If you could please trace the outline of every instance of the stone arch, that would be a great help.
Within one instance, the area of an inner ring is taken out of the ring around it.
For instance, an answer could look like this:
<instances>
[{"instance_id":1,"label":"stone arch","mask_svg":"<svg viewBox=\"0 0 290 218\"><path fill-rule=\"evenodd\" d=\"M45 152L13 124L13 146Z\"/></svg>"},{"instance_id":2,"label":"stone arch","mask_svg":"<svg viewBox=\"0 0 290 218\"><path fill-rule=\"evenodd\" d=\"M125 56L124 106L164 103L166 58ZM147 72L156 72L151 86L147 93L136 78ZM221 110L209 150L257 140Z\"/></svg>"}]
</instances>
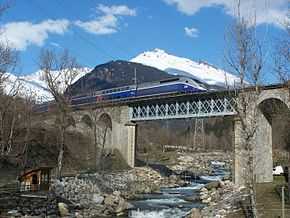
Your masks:
<instances>
[{"instance_id":1,"label":"stone arch","mask_svg":"<svg viewBox=\"0 0 290 218\"><path fill-rule=\"evenodd\" d=\"M286 105L287 105L290 110L290 97L288 92L284 90L280 90L280 89L275 90L269 89L271 90L265 90L261 93L257 102L257 105L260 105L261 103L270 99L273 99L278 100L282 102Z\"/></svg>"},{"instance_id":2,"label":"stone arch","mask_svg":"<svg viewBox=\"0 0 290 218\"><path fill-rule=\"evenodd\" d=\"M93 124L93 122L92 124L93 120L90 114L85 113L85 114L81 116L80 122L83 124L84 124L89 127L91 128Z\"/></svg>"},{"instance_id":3,"label":"stone arch","mask_svg":"<svg viewBox=\"0 0 290 218\"><path fill-rule=\"evenodd\" d=\"M97 133L98 141L99 146L104 148L111 149L112 149L112 134L113 128L112 119L108 113L102 113L98 116L97 123L98 129Z\"/></svg>"},{"instance_id":4,"label":"stone arch","mask_svg":"<svg viewBox=\"0 0 290 218\"><path fill-rule=\"evenodd\" d=\"M77 120L77 127L80 132L87 135L91 143L88 153L89 156L94 154L98 154L97 150L95 147L99 148L102 142L101 137L98 137L97 143L95 145L95 140L94 131L84 122L88 117L90 121L98 127L96 131L101 131L107 126L106 142L104 147L110 152L113 150L118 150L122 156L129 166L134 167L135 154L136 132L136 126L130 122L129 112L129 108L127 105L117 106L111 106L100 108L96 108L93 112L92 109L73 112L74 116Z\"/></svg>"},{"instance_id":5,"label":"stone arch","mask_svg":"<svg viewBox=\"0 0 290 218\"><path fill-rule=\"evenodd\" d=\"M272 171L273 167L273 161L277 163L277 157L278 158L276 150L285 150L279 154L285 154L287 148L289 152L290 145L287 145L287 139L286 126L290 126L290 111L286 101L281 96L272 94L260 98L257 105L258 109L257 119L258 123L256 135L256 166L257 182L271 182L273 179Z\"/></svg>"}]
</instances>

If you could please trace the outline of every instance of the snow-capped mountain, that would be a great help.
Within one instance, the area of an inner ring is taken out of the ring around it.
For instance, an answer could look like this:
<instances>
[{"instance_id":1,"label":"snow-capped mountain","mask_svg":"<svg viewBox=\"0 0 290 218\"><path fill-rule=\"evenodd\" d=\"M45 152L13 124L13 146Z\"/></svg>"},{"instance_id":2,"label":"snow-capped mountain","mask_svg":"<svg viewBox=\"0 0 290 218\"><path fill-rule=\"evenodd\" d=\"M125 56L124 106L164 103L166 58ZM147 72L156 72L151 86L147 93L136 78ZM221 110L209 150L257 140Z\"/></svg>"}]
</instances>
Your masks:
<instances>
[{"instance_id":1,"label":"snow-capped mountain","mask_svg":"<svg viewBox=\"0 0 290 218\"><path fill-rule=\"evenodd\" d=\"M209 85L224 86L233 86L239 82L239 78L234 75L224 71L204 62L196 62L189 59L175 56L167 53L163 50L159 49L155 49L152 51L148 51L143 53L130 60L133 62L139 63L159 69L167 72L174 75L187 76L200 80L200 81Z\"/></svg>"},{"instance_id":2,"label":"snow-capped mountain","mask_svg":"<svg viewBox=\"0 0 290 218\"><path fill-rule=\"evenodd\" d=\"M53 99L52 95L50 94L44 81L43 80L43 72L39 70L39 71L36 72L25 76L16 77L15 75L11 74L7 74L8 79L6 80L4 85L4 89L7 94L12 94L15 87L19 87L19 95L21 96L34 95L37 102L42 102L49 101ZM89 68L80 68L79 70L78 68L78 73L74 81L75 82L86 74L92 70ZM63 89L64 85L64 75L62 74L61 73L58 79L59 83L60 89ZM58 72L54 72L55 75L59 75L59 73Z\"/></svg>"},{"instance_id":3,"label":"snow-capped mountain","mask_svg":"<svg viewBox=\"0 0 290 218\"><path fill-rule=\"evenodd\" d=\"M104 80L108 86L121 86L130 82L135 69L138 68L140 80L144 82L147 81L146 76L152 78L158 77L162 78L169 74L173 75L188 76L197 79L202 82L211 86L223 87L227 85L232 86L239 83L239 78L229 73L215 67L204 62L197 62L184 58L171 55L160 49L153 49L155 50L144 52L129 61L142 65L138 66L130 62L122 61L110 62L96 66L94 70L89 68L80 68L73 87L76 87L80 83L83 88L87 86L90 80L86 80L87 77L97 79L97 81L93 80L90 84L94 87L99 83L99 88L109 88L107 87L102 87L100 83ZM14 86L20 86L19 96L25 96L33 94L38 102L48 101L53 99L51 95L48 91L41 71L36 72L25 76L16 77L14 74L8 74L9 78L4 85L5 92L9 94ZM64 77L62 74L58 79L60 88L64 87ZM58 71L54 73L58 76ZM128 77L130 81L127 81ZM84 78L83 76L87 74Z\"/></svg>"}]
</instances>

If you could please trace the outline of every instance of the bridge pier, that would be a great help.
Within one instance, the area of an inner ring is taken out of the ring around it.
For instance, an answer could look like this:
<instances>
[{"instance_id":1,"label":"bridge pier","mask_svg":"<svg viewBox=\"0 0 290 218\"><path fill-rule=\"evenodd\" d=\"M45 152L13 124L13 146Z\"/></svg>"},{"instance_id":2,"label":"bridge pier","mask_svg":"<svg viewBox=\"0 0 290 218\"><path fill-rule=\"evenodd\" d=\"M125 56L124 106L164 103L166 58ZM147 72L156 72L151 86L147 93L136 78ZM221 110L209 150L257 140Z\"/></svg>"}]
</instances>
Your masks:
<instances>
[{"instance_id":1,"label":"bridge pier","mask_svg":"<svg viewBox=\"0 0 290 218\"><path fill-rule=\"evenodd\" d=\"M270 122L262 113L258 113L257 117L258 125L256 136L255 145L256 143L255 150L255 162L256 182L259 183L272 182L273 180L273 166L272 145L272 127Z\"/></svg>"},{"instance_id":2,"label":"bridge pier","mask_svg":"<svg viewBox=\"0 0 290 218\"><path fill-rule=\"evenodd\" d=\"M245 159L246 155L247 155L245 150L243 147L242 127L240 120L236 118L234 121L234 157L233 176L233 182L238 185L244 185L245 183L244 175L245 175L247 167L246 164Z\"/></svg>"},{"instance_id":3,"label":"bridge pier","mask_svg":"<svg viewBox=\"0 0 290 218\"><path fill-rule=\"evenodd\" d=\"M127 156L127 162L130 167L135 167L135 152L137 136L137 124L135 123L130 122L125 125L127 127L128 135L128 144L127 149L128 147Z\"/></svg>"},{"instance_id":4,"label":"bridge pier","mask_svg":"<svg viewBox=\"0 0 290 218\"><path fill-rule=\"evenodd\" d=\"M256 182L258 183L273 182L272 168L273 170L272 145L272 128L269 122L262 113L259 113L257 119L258 124L257 125L256 135L255 136L252 143L254 143L253 154L253 165ZM243 134L242 126L240 120L236 118L234 122L234 165L233 167L234 183L238 185L245 185L248 174L247 170L249 170L248 163L249 153L244 147L245 144Z\"/></svg>"}]
</instances>

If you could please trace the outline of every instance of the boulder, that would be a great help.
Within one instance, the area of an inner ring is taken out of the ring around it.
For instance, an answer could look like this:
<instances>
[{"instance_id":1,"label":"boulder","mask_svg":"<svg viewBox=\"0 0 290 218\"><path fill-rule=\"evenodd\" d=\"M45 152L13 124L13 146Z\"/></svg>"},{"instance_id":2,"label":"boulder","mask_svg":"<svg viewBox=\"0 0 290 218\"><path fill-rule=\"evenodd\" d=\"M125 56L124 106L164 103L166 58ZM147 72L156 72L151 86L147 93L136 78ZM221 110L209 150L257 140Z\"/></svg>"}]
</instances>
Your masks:
<instances>
[{"instance_id":1,"label":"boulder","mask_svg":"<svg viewBox=\"0 0 290 218\"><path fill-rule=\"evenodd\" d=\"M122 198L120 198L118 205L115 210L115 213L118 214L122 212L127 209L128 209L128 205L126 201Z\"/></svg>"},{"instance_id":2,"label":"boulder","mask_svg":"<svg viewBox=\"0 0 290 218\"><path fill-rule=\"evenodd\" d=\"M204 187L200 189L200 192L203 193L208 193L208 189Z\"/></svg>"},{"instance_id":3,"label":"boulder","mask_svg":"<svg viewBox=\"0 0 290 218\"><path fill-rule=\"evenodd\" d=\"M104 201L104 204L110 206L116 205L115 204L115 196L111 195L110 195L106 196L106 197Z\"/></svg>"},{"instance_id":4,"label":"boulder","mask_svg":"<svg viewBox=\"0 0 290 218\"><path fill-rule=\"evenodd\" d=\"M196 201L200 200L200 197L199 197L195 195L192 196L184 197L184 200L192 202L196 202Z\"/></svg>"},{"instance_id":5,"label":"boulder","mask_svg":"<svg viewBox=\"0 0 290 218\"><path fill-rule=\"evenodd\" d=\"M207 194L201 194L199 198L201 199L199 200L203 200L209 197L209 195Z\"/></svg>"},{"instance_id":6,"label":"boulder","mask_svg":"<svg viewBox=\"0 0 290 218\"><path fill-rule=\"evenodd\" d=\"M220 186L220 182L218 181L212 181L214 182L207 183L205 186L206 189L210 190L214 188L216 189Z\"/></svg>"},{"instance_id":7,"label":"boulder","mask_svg":"<svg viewBox=\"0 0 290 218\"><path fill-rule=\"evenodd\" d=\"M78 212L75 213L75 218L84 218L82 214Z\"/></svg>"},{"instance_id":8,"label":"boulder","mask_svg":"<svg viewBox=\"0 0 290 218\"><path fill-rule=\"evenodd\" d=\"M92 201L96 204L102 204L104 200L104 197L100 195L96 194L93 194L92 199Z\"/></svg>"},{"instance_id":9,"label":"boulder","mask_svg":"<svg viewBox=\"0 0 290 218\"><path fill-rule=\"evenodd\" d=\"M115 191L114 190L113 195L118 196L122 195L121 194L121 192L119 191Z\"/></svg>"},{"instance_id":10,"label":"boulder","mask_svg":"<svg viewBox=\"0 0 290 218\"><path fill-rule=\"evenodd\" d=\"M69 213L68 206L64 203L60 202L59 204L58 202L58 206L59 212L61 217L65 217L69 215Z\"/></svg>"},{"instance_id":11,"label":"boulder","mask_svg":"<svg viewBox=\"0 0 290 218\"><path fill-rule=\"evenodd\" d=\"M188 218L202 218L200 209L196 208L193 208L191 211L189 216L186 217Z\"/></svg>"},{"instance_id":12,"label":"boulder","mask_svg":"<svg viewBox=\"0 0 290 218\"><path fill-rule=\"evenodd\" d=\"M8 211L7 215L8 213L9 217L13 218L11 217L20 217L21 215L22 214L17 211L19 210L10 210L12 211Z\"/></svg>"},{"instance_id":13,"label":"boulder","mask_svg":"<svg viewBox=\"0 0 290 218\"><path fill-rule=\"evenodd\" d=\"M202 200L202 203L207 204L209 204L211 201L212 200L211 197L209 197L207 198Z\"/></svg>"}]
</instances>

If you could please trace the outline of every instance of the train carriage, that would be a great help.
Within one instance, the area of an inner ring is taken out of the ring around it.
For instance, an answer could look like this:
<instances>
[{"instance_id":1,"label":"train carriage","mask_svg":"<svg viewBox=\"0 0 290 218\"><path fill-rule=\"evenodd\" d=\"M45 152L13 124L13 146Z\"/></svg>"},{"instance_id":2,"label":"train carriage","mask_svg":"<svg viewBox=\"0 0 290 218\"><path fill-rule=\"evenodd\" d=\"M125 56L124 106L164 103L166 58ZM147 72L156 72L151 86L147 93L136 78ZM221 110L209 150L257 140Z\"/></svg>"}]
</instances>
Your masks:
<instances>
[{"instance_id":1,"label":"train carriage","mask_svg":"<svg viewBox=\"0 0 290 218\"><path fill-rule=\"evenodd\" d=\"M72 97L71 104L73 107L77 106L93 104L94 103L104 101L123 100L138 97L152 96L168 94L177 93L187 93L202 92L207 91L206 87L200 82L196 80L190 78L182 77L177 78L173 78L156 82L142 83L144 84L126 86L110 89L105 90L97 91L88 95L81 95ZM55 104L50 102L51 103L45 103L36 107L36 112L43 112L48 111L50 107Z\"/></svg>"}]
</instances>

